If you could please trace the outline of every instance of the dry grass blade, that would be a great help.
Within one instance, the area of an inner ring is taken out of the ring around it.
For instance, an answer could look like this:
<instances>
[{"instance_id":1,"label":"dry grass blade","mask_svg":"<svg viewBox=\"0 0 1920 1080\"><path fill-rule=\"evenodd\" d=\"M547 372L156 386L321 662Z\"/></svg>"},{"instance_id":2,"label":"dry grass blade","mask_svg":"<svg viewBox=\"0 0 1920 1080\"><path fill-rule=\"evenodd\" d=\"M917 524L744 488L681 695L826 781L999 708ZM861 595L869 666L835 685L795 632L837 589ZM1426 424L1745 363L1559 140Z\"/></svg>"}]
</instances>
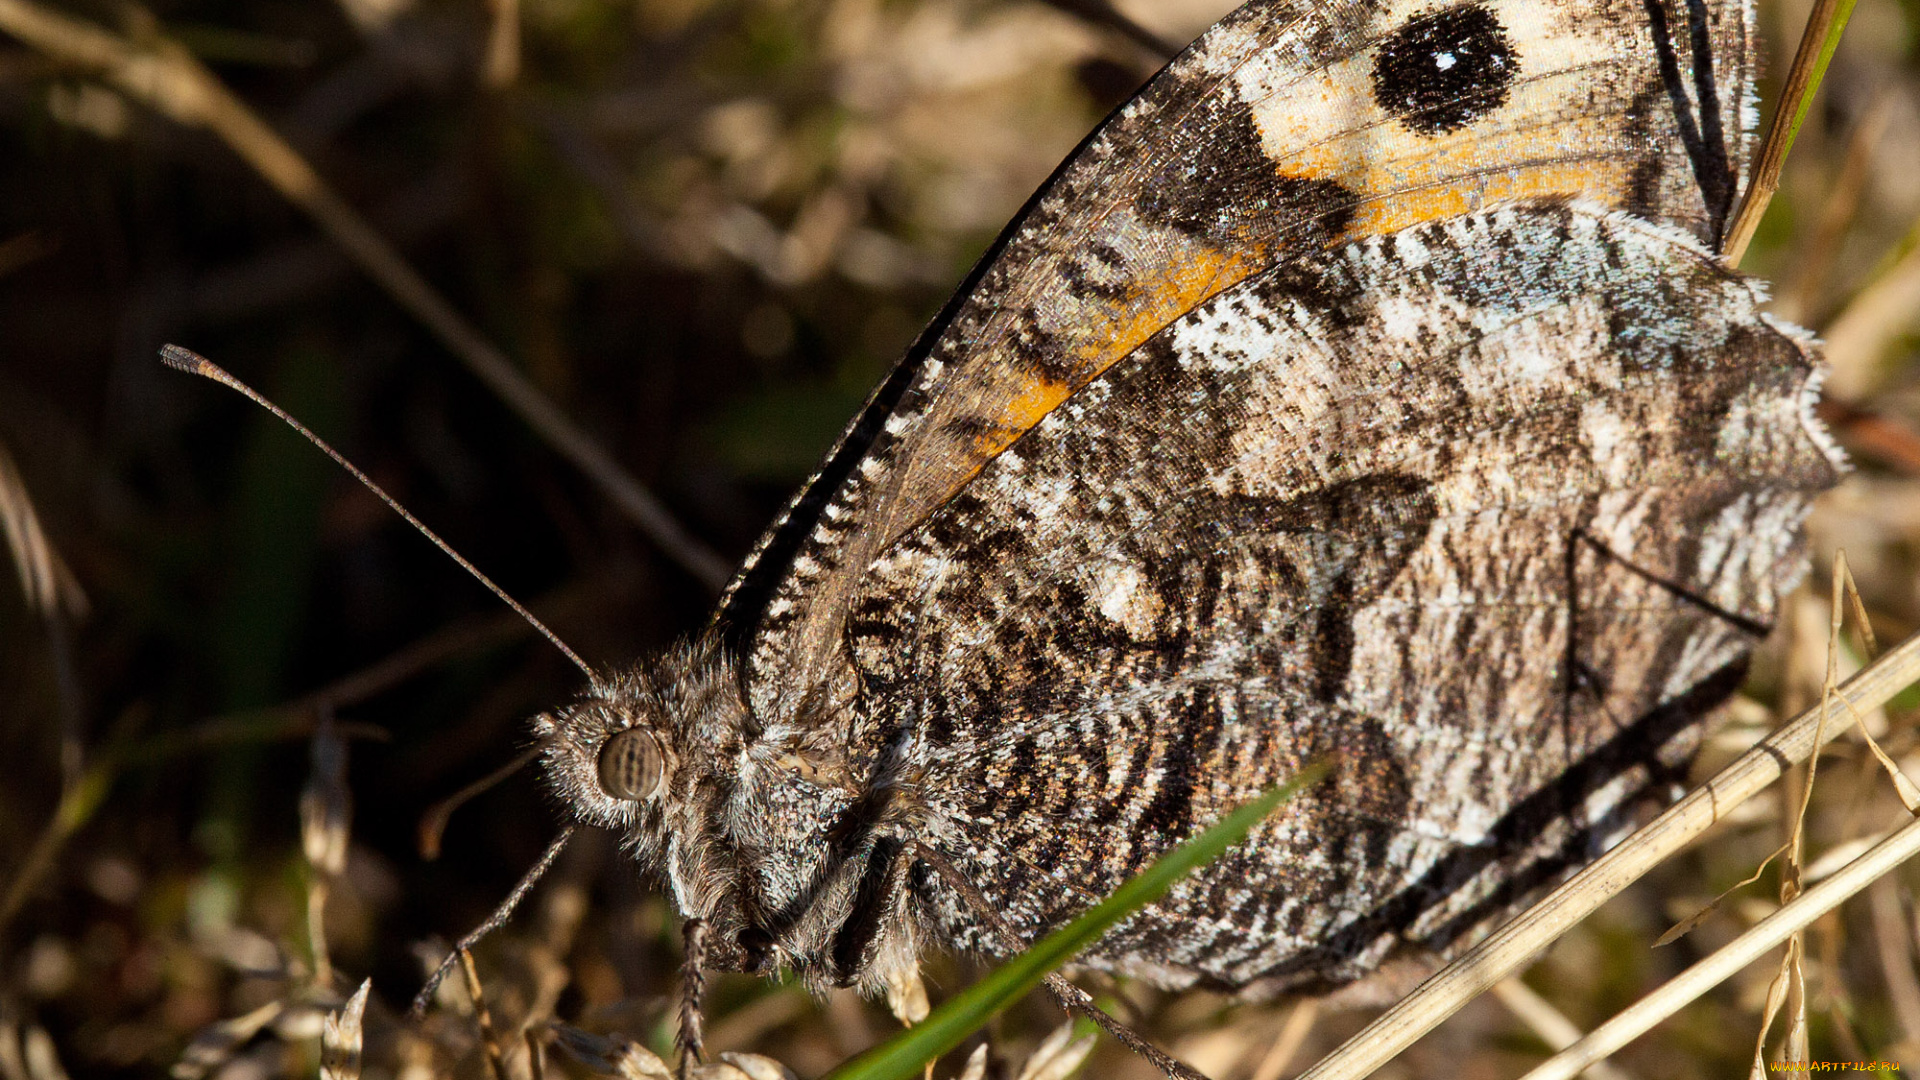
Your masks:
<instances>
[{"instance_id":1,"label":"dry grass blade","mask_svg":"<svg viewBox=\"0 0 1920 1080\"><path fill-rule=\"evenodd\" d=\"M1911 1047L1920 1047L1920 973L1916 972L1913 928L1905 917L1901 897L1901 885L1897 878L1888 876L1877 880L1869 890L1869 905L1878 961L1887 989L1887 1001L1900 1028L1902 1040Z\"/></svg>"},{"instance_id":2,"label":"dry grass blade","mask_svg":"<svg viewBox=\"0 0 1920 1080\"><path fill-rule=\"evenodd\" d=\"M1569 1080L1587 1066L1604 1058L1711 988L1721 983L1809 924L1920 852L1920 820L1908 824L1868 853L1764 919L1723 948L1710 955L1525 1076L1524 1080Z\"/></svg>"},{"instance_id":3,"label":"dry grass blade","mask_svg":"<svg viewBox=\"0 0 1920 1080\"><path fill-rule=\"evenodd\" d=\"M177 122L211 130L288 200L312 216L329 237L400 305L423 324L538 435L582 471L677 564L716 591L729 577L730 565L690 533L662 505L522 374L509 358L451 305L363 218L329 186L307 160L183 48L155 33L137 43L25 0L0 0L0 29L58 61L93 72Z\"/></svg>"},{"instance_id":4,"label":"dry grass blade","mask_svg":"<svg viewBox=\"0 0 1920 1080\"><path fill-rule=\"evenodd\" d=\"M333 980L330 955L324 931L324 911L331 882L345 871L352 801L345 777L347 744L335 728L331 709L322 707L311 745L312 771L299 802L303 850L312 871L308 885L307 922L309 945L313 961L313 984L329 988Z\"/></svg>"},{"instance_id":5,"label":"dry grass blade","mask_svg":"<svg viewBox=\"0 0 1920 1080\"><path fill-rule=\"evenodd\" d=\"M68 1074L60 1061L55 1045L49 1033L42 1027L35 1025L27 1029L23 1039L24 1063L28 1080L69 1080Z\"/></svg>"},{"instance_id":6,"label":"dry grass blade","mask_svg":"<svg viewBox=\"0 0 1920 1080\"><path fill-rule=\"evenodd\" d=\"M1790 766L1814 752L1816 737L1827 740L1837 734L1818 707L1805 712L1752 748L1657 818L1455 960L1301 1076L1301 1080L1364 1077L1545 949L1554 939L1776 779ZM1902 643L1839 687L1840 700L1851 708L1873 710L1920 677L1920 635Z\"/></svg>"},{"instance_id":7,"label":"dry grass blade","mask_svg":"<svg viewBox=\"0 0 1920 1080\"><path fill-rule=\"evenodd\" d=\"M363 1020L371 985L369 980L364 980L340 1010L325 1017L322 1028L320 1074L321 1080L359 1080L363 1048Z\"/></svg>"},{"instance_id":8,"label":"dry grass blade","mask_svg":"<svg viewBox=\"0 0 1920 1080\"><path fill-rule=\"evenodd\" d=\"M4 445L0 445L0 533L4 533L28 605L39 614L45 625L58 693L62 778L69 791L82 779L84 764L81 694L69 631L69 621L85 618L89 606L84 591L46 536L22 478Z\"/></svg>"},{"instance_id":9,"label":"dry grass blade","mask_svg":"<svg viewBox=\"0 0 1920 1080\"><path fill-rule=\"evenodd\" d=\"M1851 574L1844 552L1836 552L1833 560L1825 664L1815 745L1825 745L1824 733L1831 720L1832 707L1838 696L1838 668L1841 650L1841 634L1845 619L1845 598L1851 586ZM1805 775L1801 783L1797 808L1787 822L1788 840L1783 869L1781 900L1786 903L1798 896L1804 860L1805 823L1818 773L1820 757L1817 752L1807 758ZM1857 720L1858 711L1846 706Z\"/></svg>"},{"instance_id":10,"label":"dry grass blade","mask_svg":"<svg viewBox=\"0 0 1920 1080\"><path fill-rule=\"evenodd\" d=\"M25 597L32 608L44 618L66 617L82 618L88 610L85 595L46 536L17 467L4 445L0 445L0 533L4 533Z\"/></svg>"},{"instance_id":11,"label":"dry grass blade","mask_svg":"<svg viewBox=\"0 0 1920 1080\"><path fill-rule=\"evenodd\" d=\"M169 1073L175 1080L199 1080L228 1063L238 1051L282 1014L285 1009L285 1002L273 1001L241 1016L220 1021L205 1028L193 1038Z\"/></svg>"},{"instance_id":12,"label":"dry grass blade","mask_svg":"<svg viewBox=\"0 0 1920 1080\"><path fill-rule=\"evenodd\" d=\"M1770 984L1766 1003L1756 1035L1750 1069L1751 1080L1763 1080L1766 1072L1765 1051L1767 1036L1783 1008L1787 1016L1787 1029L1780 1060L1783 1065L1802 1068L1809 1057L1807 1029L1804 937L1797 929L1789 933L1777 972ZM1803 894L1805 825L1819 768L1820 755L1817 751L1808 757L1800 783L1798 805L1789 811L1787 802L1782 804L1787 839L1783 856L1779 896L1783 905L1790 905ZM1816 744L1823 743L1837 689L1841 634L1845 619L1844 599L1852 583L1845 552L1836 552L1833 560L1827 634Z\"/></svg>"},{"instance_id":13,"label":"dry grass blade","mask_svg":"<svg viewBox=\"0 0 1920 1080\"><path fill-rule=\"evenodd\" d=\"M689 1072L690 1080L797 1080L794 1073L779 1062L765 1055L730 1052L722 1052L717 1063L695 1068Z\"/></svg>"},{"instance_id":14,"label":"dry grass blade","mask_svg":"<svg viewBox=\"0 0 1920 1080\"><path fill-rule=\"evenodd\" d=\"M1787 851L1787 845L1783 844L1762 860L1751 875L1727 889L1691 915L1672 926L1653 943L1653 948L1660 948L1668 945L1690 933L1718 911L1729 897L1756 882L1763 876L1768 866Z\"/></svg>"},{"instance_id":15,"label":"dry grass blade","mask_svg":"<svg viewBox=\"0 0 1920 1080\"><path fill-rule=\"evenodd\" d=\"M1920 785L1916 785L1904 772L1899 765L1872 734L1862 716L1849 710L1870 752L1882 768L1895 790L1896 795L1910 813L1920 814Z\"/></svg>"},{"instance_id":16,"label":"dry grass blade","mask_svg":"<svg viewBox=\"0 0 1920 1080\"><path fill-rule=\"evenodd\" d=\"M643 1046L622 1036L601 1036L565 1024L555 1023L550 1027L555 1036L555 1044L582 1065L600 1074L619 1077L623 1080L673 1080L673 1074L664 1061Z\"/></svg>"},{"instance_id":17,"label":"dry grass blade","mask_svg":"<svg viewBox=\"0 0 1920 1080\"><path fill-rule=\"evenodd\" d=\"M1074 1024L1067 1022L1054 1029L1027 1060L1018 1075L1017 1080L1063 1080L1075 1071L1092 1051L1096 1040L1092 1034L1073 1038Z\"/></svg>"},{"instance_id":18,"label":"dry grass blade","mask_svg":"<svg viewBox=\"0 0 1920 1080\"><path fill-rule=\"evenodd\" d=\"M1584 1036L1581 1030L1559 1010L1516 977L1510 977L1495 985L1492 993L1508 1010L1554 1050L1559 1051L1575 1044ZM1592 1064L1581 1074L1589 1080L1631 1080L1631 1074L1604 1061Z\"/></svg>"},{"instance_id":19,"label":"dry grass blade","mask_svg":"<svg viewBox=\"0 0 1920 1080\"><path fill-rule=\"evenodd\" d=\"M469 952L462 948L459 953L460 966L473 1007L491 1076L496 1080L507 1080L503 1054L498 1041L491 1016L476 969Z\"/></svg>"},{"instance_id":20,"label":"dry grass blade","mask_svg":"<svg viewBox=\"0 0 1920 1080\"><path fill-rule=\"evenodd\" d=\"M1290 1011L1280 1031L1252 1074L1251 1080L1279 1080L1304 1043L1319 1015L1319 1001L1309 997L1300 1001Z\"/></svg>"},{"instance_id":21,"label":"dry grass blade","mask_svg":"<svg viewBox=\"0 0 1920 1080\"><path fill-rule=\"evenodd\" d=\"M1760 154L1739 207L1735 210L1722 243L1722 254L1730 265L1738 265L1766 208L1777 191L1780 173L1854 6L1854 0L1815 0Z\"/></svg>"},{"instance_id":22,"label":"dry grass blade","mask_svg":"<svg viewBox=\"0 0 1920 1080\"><path fill-rule=\"evenodd\" d=\"M1783 1067L1803 1073L1809 1056L1806 1030L1803 938L1798 930L1789 936L1779 967L1769 985L1768 994L1755 1040L1748 1080L1764 1080L1767 1070L1765 1058L1766 1037L1782 1010L1788 1014L1788 1030L1778 1062Z\"/></svg>"}]
</instances>

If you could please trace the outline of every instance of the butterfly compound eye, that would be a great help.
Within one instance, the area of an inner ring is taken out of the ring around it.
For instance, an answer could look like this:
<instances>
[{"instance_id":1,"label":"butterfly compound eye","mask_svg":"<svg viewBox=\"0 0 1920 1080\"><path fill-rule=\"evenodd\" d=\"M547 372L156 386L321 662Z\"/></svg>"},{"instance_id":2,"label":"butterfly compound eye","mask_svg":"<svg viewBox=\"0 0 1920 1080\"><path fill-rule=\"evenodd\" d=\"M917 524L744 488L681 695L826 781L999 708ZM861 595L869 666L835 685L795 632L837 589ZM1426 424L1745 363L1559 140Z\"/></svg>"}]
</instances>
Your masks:
<instances>
[{"instance_id":1,"label":"butterfly compound eye","mask_svg":"<svg viewBox=\"0 0 1920 1080\"><path fill-rule=\"evenodd\" d=\"M632 801L639 801L650 797L660 785L663 773L663 759L659 746L651 734L637 729L620 732L607 739L598 756L598 775L601 788L610 797Z\"/></svg>"}]
</instances>

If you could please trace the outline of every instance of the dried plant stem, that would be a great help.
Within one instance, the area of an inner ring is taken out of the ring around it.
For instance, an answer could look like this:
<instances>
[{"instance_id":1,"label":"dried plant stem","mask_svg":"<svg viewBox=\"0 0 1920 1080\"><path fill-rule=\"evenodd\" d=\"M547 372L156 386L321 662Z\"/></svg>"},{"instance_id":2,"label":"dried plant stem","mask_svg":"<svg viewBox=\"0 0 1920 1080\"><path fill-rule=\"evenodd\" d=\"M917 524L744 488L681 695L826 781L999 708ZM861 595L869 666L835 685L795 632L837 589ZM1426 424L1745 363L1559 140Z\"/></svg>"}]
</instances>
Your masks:
<instances>
[{"instance_id":1,"label":"dried plant stem","mask_svg":"<svg viewBox=\"0 0 1920 1080\"><path fill-rule=\"evenodd\" d=\"M1803 123L1854 6L1855 0L1815 0L1759 157L1743 197L1730 222L1722 243L1722 254L1730 265L1738 265L1777 187L1783 164Z\"/></svg>"},{"instance_id":2,"label":"dried plant stem","mask_svg":"<svg viewBox=\"0 0 1920 1080\"><path fill-rule=\"evenodd\" d=\"M1279 1080L1304 1043L1318 1017L1319 1000L1309 998L1301 1001L1290 1011L1280 1033L1261 1060L1250 1080Z\"/></svg>"},{"instance_id":3,"label":"dried plant stem","mask_svg":"<svg viewBox=\"0 0 1920 1080\"><path fill-rule=\"evenodd\" d=\"M544 1028L538 1031L531 1027L522 1029L522 1036L528 1055L531 1080L545 1080L544 1043Z\"/></svg>"},{"instance_id":4,"label":"dried plant stem","mask_svg":"<svg viewBox=\"0 0 1920 1080\"><path fill-rule=\"evenodd\" d=\"M484 996L483 989L470 953L462 948L458 954L465 983L475 1012L475 1016L485 1051L490 1073L494 1080L507 1080L503 1055L498 1042L491 1015Z\"/></svg>"},{"instance_id":5,"label":"dried plant stem","mask_svg":"<svg viewBox=\"0 0 1920 1080\"><path fill-rule=\"evenodd\" d=\"M340 1010L324 1018L321 1042L320 1080L356 1080L360 1077L364 1042L364 1015L371 984L370 979L364 980Z\"/></svg>"},{"instance_id":6,"label":"dried plant stem","mask_svg":"<svg viewBox=\"0 0 1920 1080\"><path fill-rule=\"evenodd\" d=\"M1544 998L1535 992L1517 977L1509 977L1496 984L1491 992L1508 1010L1554 1050L1561 1051L1578 1043L1583 1036L1581 1029ZM1631 1075L1624 1070L1603 1060L1587 1066L1583 1074L1589 1080L1631 1080Z\"/></svg>"},{"instance_id":7,"label":"dried plant stem","mask_svg":"<svg viewBox=\"0 0 1920 1080\"><path fill-rule=\"evenodd\" d=\"M0 443L0 537L8 546L27 604L41 616L55 678L60 736L60 760L63 790L70 789L81 780L85 764L81 691L74 661L70 622L86 617L88 606L84 591L46 535L25 484L5 445ZM0 262L4 262L4 250L0 250Z\"/></svg>"},{"instance_id":8,"label":"dried plant stem","mask_svg":"<svg viewBox=\"0 0 1920 1080\"><path fill-rule=\"evenodd\" d=\"M1569 1080L1590 1064L1604 1058L1702 994L1733 975L1818 918L1920 852L1920 822L1915 820L1826 880L1814 886L1734 940L1628 1008L1572 1046L1527 1074L1522 1080Z\"/></svg>"},{"instance_id":9,"label":"dried plant stem","mask_svg":"<svg viewBox=\"0 0 1920 1080\"><path fill-rule=\"evenodd\" d=\"M1887 989L1887 1001L1900 1028L1903 1040L1912 1043L1920 1043L1920 977L1915 971L1913 931L1902 910L1900 881L1891 875L1877 880L1870 889L1870 910L1879 963Z\"/></svg>"},{"instance_id":10,"label":"dried plant stem","mask_svg":"<svg viewBox=\"0 0 1920 1080\"><path fill-rule=\"evenodd\" d=\"M584 473L675 562L701 582L717 590L728 578L729 564L683 528L664 506L530 383L509 358L442 297L385 239L330 187L298 152L182 47L158 35L139 44L26 0L0 0L0 29L56 60L89 70L182 125L205 128L220 138L284 197L310 215L335 243L400 305L424 325L535 432Z\"/></svg>"},{"instance_id":11,"label":"dried plant stem","mask_svg":"<svg viewBox=\"0 0 1920 1080\"><path fill-rule=\"evenodd\" d=\"M1572 926L1782 775L1784 770L1814 752L1816 729L1825 728L1820 737L1829 740L1850 725L1822 723L1822 709L1818 706L1799 715L1557 889L1474 946L1305 1073L1299 1080L1348 1080L1370 1074L1460 1008L1532 959ZM1920 637L1915 635L1842 684L1837 697L1850 708L1863 712L1877 707L1920 677Z\"/></svg>"},{"instance_id":12,"label":"dried plant stem","mask_svg":"<svg viewBox=\"0 0 1920 1080\"><path fill-rule=\"evenodd\" d=\"M1781 1009L1786 1011L1786 1032L1781 1061L1802 1068L1809 1059L1806 1008L1805 964L1806 942L1798 928L1790 933L1767 999L1756 1036L1752 1070L1755 1075L1764 1075L1766 1037ZM1792 799L1781 802L1785 840L1779 895L1782 904L1789 907L1802 893L1805 857L1805 825L1818 772L1819 754L1813 754L1794 778L1798 786L1797 809ZM1836 552L1833 561L1820 712L1822 725L1816 730L1815 744L1823 743L1826 727L1832 720L1829 710L1837 690L1840 638L1846 615L1845 597L1851 592L1860 606L1844 552Z\"/></svg>"},{"instance_id":13,"label":"dried plant stem","mask_svg":"<svg viewBox=\"0 0 1920 1080\"><path fill-rule=\"evenodd\" d=\"M331 882L326 875L315 872L310 875L307 885L306 922L308 944L313 966L313 984L322 987L329 987L334 983L335 974L325 933L325 906L328 898Z\"/></svg>"}]
</instances>

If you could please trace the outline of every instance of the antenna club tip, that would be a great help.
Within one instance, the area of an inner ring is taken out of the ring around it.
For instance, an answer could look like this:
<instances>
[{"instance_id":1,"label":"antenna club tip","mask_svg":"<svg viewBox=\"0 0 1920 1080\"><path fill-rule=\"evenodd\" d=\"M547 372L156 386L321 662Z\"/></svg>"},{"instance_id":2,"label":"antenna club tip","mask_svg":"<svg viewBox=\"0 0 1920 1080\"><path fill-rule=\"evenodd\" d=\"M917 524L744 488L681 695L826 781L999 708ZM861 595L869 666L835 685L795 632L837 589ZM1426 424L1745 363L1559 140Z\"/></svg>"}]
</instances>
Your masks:
<instances>
[{"instance_id":1,"label":"antenna club tip","mask_svg":"<svg viewBox=\"0 0 1920 1080\"><path fill-rule=\"evenodd\" d=\"M198 354L178 345L166 344L159 351L160 360L170 367L194 374L206 374L208 368L212 367L211 362Z\"/></svg>"}]
</instances>

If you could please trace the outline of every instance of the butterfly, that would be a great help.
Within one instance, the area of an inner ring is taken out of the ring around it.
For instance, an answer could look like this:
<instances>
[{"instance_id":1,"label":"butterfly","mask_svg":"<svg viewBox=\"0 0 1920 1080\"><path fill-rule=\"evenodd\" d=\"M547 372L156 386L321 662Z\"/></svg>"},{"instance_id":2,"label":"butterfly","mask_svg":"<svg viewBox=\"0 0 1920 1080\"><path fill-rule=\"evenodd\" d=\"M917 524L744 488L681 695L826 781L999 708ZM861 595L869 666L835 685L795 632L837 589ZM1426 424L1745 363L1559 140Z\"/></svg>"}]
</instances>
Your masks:
<instances>
[{"instance_id":1,"label":"butterfly","mask_svg":"<svg viewBox=\"0 0 1920 1080\"><path fill-rule=\"evenodd\" d=\"M1754 13L1738 0L1491 0L1360 3L1253 0L1204 34L1086 139L1011 223L752 552L703 632L537 720L550 783L580 821L614 830L703 935L702 964L879 991L908 984L929 949L1004 955L1065 923L1182 839L1315 760L1336 772L1076 960L1168 988L1323 992L1364 981L1398 958L1443 954L1614 837L1635 805L1671 787L1806 563L1803 518L1845 463L1812 414L1821 371L1812 340L1761 312L1762 291L1712 254L1745 181L1756 116Z\"/></svg>"}]
</instances>

